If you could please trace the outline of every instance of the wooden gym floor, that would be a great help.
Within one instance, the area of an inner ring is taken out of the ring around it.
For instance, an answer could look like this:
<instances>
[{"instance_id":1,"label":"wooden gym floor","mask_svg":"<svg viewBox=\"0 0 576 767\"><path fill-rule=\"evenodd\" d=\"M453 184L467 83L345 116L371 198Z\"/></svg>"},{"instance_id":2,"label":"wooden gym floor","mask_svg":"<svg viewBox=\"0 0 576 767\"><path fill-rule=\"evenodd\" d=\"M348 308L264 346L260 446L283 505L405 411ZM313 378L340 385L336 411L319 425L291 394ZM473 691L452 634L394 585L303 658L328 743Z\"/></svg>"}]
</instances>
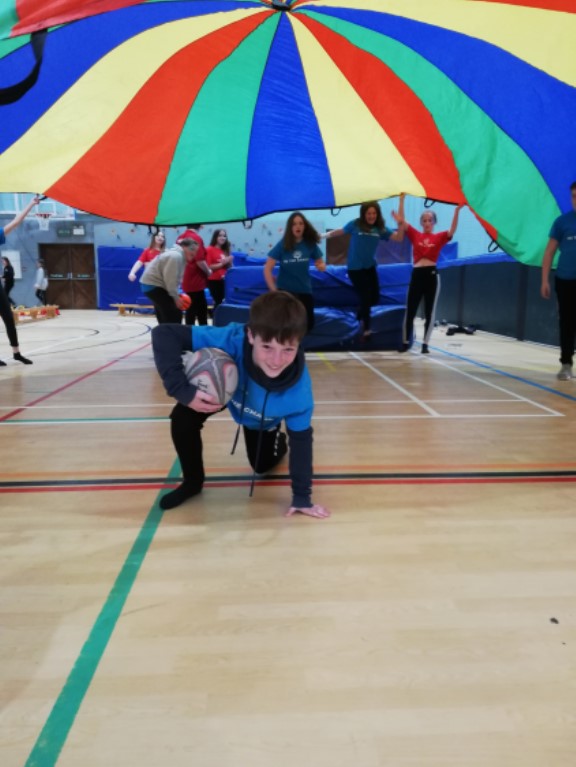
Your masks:
<instances>
[{"instance_id":1,"label":"wooden gym floor","mask_svg":"<svg viewBox=\"0 0 576 767\"><path fill-rule=\"evenodd\" d=\"M171 407L152 365L149 318L71 311L56 319L20 326L21 349L35 365L0 368L0 630L1 767L353 767L568 767L576 765L576 465L575 446L576 382L556 382L558 350L484 335L447 337L436 329L430 355L382 353L308 354L315 390L315 499L334 513L327 521L281 516L289 500L285 464L248 499L249 474L243 448L230 457L234 428L227 414L212 418L203 431L209 478L203 497L162 515L156 498L177 476L166 417ZM10 351L2 332L0 354Z\"/></svg>"}]
</instances>

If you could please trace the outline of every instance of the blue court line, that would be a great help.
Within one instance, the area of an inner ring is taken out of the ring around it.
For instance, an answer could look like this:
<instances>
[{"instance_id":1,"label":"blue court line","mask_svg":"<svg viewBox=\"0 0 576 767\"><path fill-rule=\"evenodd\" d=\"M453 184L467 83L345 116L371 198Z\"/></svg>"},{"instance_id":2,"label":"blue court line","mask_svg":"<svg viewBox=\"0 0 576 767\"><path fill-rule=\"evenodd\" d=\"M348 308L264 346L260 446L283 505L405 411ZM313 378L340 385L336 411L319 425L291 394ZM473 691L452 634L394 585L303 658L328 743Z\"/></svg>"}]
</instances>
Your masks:
<instances>
[{"instance_id":1,"label":"blue court line","mask_svg":"<svg viewBox=\"0 0 576 767\"><path fill-rule=\"evenodd\" d=\"M98 616L26 762L24 767L54 767L57 761L101 660L163 516L163 512L159 506L160 493L147 516L134 543ZM169 472L168 479L176 478L180 474L178 461L176 461Z\"/></svg>"},{"instance_id":2,"label":"blue court line","mask_svg":"<svg viewBox=\"0 0 576 767\"><path fill-rule=\"evenodd\" d=\"M459 360L464 361L476 366L496 373L504 377L512 379L563 398L576 402L576 396L568 394L531 380L499 369L485 363L479 362L470 358L447 351L438 347L430 347L438 351L445 355Z\"/></svg>"}]
</instances>

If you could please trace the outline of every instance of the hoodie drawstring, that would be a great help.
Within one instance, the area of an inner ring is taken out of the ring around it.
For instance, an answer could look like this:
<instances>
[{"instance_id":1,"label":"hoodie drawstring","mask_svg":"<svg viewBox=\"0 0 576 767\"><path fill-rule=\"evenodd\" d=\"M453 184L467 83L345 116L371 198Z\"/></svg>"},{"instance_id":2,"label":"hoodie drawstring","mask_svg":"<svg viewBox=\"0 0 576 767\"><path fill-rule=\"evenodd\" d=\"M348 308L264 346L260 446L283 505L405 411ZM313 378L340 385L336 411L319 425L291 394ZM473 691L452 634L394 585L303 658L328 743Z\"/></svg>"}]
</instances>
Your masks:
<instances>
[{"instance_id":1,"label":"hoodie drawstring","mask_svg":"<svg viewBox=\"0 0 576 767\"><path fill-rule=\"evenodd\" d=\"M243 391L240 412L240 421L237 428L231 451L230 455L234 454L238 443L240 432L247 393L247 385L244 385Z\"/></svg>"},{"instance_id":2,"label":"hoodie drawstring","mask_svg":"<svg viewBox=\"0 0 576 767\"><path fill-rule=\"evenodd\" d=\"M249 497L252 497L256 479L256 467L258 467L260 458L262 442L262 437L264 429L265 410L269 394L269 390L266 390L264 399L259 427L258 440L257 444L256 457L253 472L250 489Z\"/></svg>"}]
</instances>

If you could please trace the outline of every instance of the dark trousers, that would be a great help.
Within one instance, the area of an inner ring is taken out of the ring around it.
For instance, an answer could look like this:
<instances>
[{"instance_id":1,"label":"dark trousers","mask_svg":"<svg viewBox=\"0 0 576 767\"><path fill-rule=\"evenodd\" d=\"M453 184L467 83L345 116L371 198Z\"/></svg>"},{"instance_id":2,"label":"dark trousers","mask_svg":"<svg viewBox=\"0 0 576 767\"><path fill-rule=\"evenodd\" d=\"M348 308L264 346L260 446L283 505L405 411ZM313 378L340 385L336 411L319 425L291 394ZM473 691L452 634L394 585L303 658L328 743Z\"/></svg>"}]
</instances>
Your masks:
<instances>
[{"instance_id":1,"label":"dark trousers","mask_svg":"<svg viewBox=\"0 0 576 767\"><path fill-rule=\"evenodd\" d=\"M185 317L185 325L194 325L197 318L198 320L198 325L208 325L208 311L205 293L203 289L202 291L188 292L187 294L191 300L191 306L187 309Z\"/></svg>"},{"instance_id":2,"label":"dark trousers","mask_svg":"<svg viewBox=\"0 0 576 767\"><path fill-rule=\"evenodd\" d=\"M348 274L358 296L359 302L359 308L357 314L357 318L364 323L364 331L369 330L371 325L371 307L379 303L379 285L377 271L375 266L365 269L349 270Z\"/></svg>"},{"instance_id":3,"label":"dark trousers","mask_svg":"<svg viewBox=\"0 0 576 767\"><path fill-rule=\"evenodd\" d=\"M12 298L11 299L10 293L14 286L14 285L13 281L12 283L6 283L4 286L5 293L11 306L15 308L16 305Z\"/></svg>"},{"instance_id":4,"label":"dark trousers","mask_svg":"<svg viewBox=\"0 0 576 767\"><path fill-rule=\"evenodd\" d=\"M5 325L10 345L13 347L18 347L18 338L13 315L8 297L2 285L0 283L0 315Z\"/></svg>"},{"instance_id":5,"label":"dark trousers","mask_svg":"<svg viewBox=\"0 0 576 767\"><path fill-rule=\"evenodd\" d=\"M182 311L176 305L173 297L163 288L159 287L155 287L151 291L144 293L151 301L154 307L156 317L159 324L173 323L177 324L181 324L182 320Z\"/></svg>"},{"instance_id":6,"label":"dark trousers","mask_svg":"<svg viewBox=\"0 0 576 767\"><path fill-rule=\"evenodd\" d=\"M171 434L173 443L181 465L183 479L199 490L202 486L205 478L201 432L205 422L211 414L200 413L179 403L174 408L171 414ZM248 459L252 468L260 474L270 471L283 457L287 451L287 443L285 435L281 433L279 427L263 432L258 456L258 430L243 428Z\"/></svg>"},{"instance_id":7,"label":"dark trousers","mask_svg":"<svg viewBox=\"0 0 576 767\"><path fill-rule=\"evenodd\" d=\"M214 303L214 310L223 302L225 294L225 289L224 278L219 280L208 280L208 287Z\"/></svg>"},{"instance_id":8,"label":"dark trousers","mask_svg":"<svg viewBox=\"0 0 576 767\"><path fill-rule=\"evenodd\" d=\"M36 297L42 305L46 305L47 301L46 296L46 291L39 289L38 288L35 292Z\"/></svg>"},{"instance_id":9,"label":"dark trousers","mask_svg":"<svg viewBox=\"0 0 576 767\"><path fill-rule=\"evenodd\" d=\"M555 279L555 286L557 297L559 317L559 329L561 356L560 359L561 364L565 364L572 365L575 346L576 326L576 280L568 280L557 277Z\"/></svg>"},{"instance_id":10,"label":"dark trousers","mask_svg":"<svg viewBox=\"0 0 576 767\"><path fill-rule=\"evenodd\" d=\"M425 330L423 343L428 345L434 324L434 318L437 301L440 291L440 279L435 266L427 266L413 269L407 297L407 305L403 328L403 343L409 343L413 333L413 324L420 302L424 298Z\"/></svg>"},{"instance_id":11,"label":"dark trousers","mask_svg":"<svg viewBox=\"0 0 576 767\"><path fill-rule=\"evenodd\" d=\"M307 332L310 332L313 328L315 323L314 312L314 302L312 294L306 293L296 293L290 291L292 295L298 299L304 306L306 310L307 318Z\"/></svg>"}]
</instances>

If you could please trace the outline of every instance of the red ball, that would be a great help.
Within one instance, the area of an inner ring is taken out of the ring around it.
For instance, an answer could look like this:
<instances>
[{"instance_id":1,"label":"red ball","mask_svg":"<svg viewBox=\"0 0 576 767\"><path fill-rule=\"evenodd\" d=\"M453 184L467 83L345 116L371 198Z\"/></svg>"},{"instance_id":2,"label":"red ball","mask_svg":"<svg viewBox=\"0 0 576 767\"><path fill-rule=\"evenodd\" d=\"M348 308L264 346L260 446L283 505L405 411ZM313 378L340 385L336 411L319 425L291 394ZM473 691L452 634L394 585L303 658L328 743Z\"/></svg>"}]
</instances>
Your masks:
<instances>
[{"instance_id":1,"label":"red ball","mask_svg":"<svg viewBox=\"0 0 576 767\"><path fill-rule=\"evenodd\" d=\"M191 299L189 295L185 293L181 293L180 295L180 299L183 310L187 310L191 305L192 303Z\"/></svg>"}]
</instances>

